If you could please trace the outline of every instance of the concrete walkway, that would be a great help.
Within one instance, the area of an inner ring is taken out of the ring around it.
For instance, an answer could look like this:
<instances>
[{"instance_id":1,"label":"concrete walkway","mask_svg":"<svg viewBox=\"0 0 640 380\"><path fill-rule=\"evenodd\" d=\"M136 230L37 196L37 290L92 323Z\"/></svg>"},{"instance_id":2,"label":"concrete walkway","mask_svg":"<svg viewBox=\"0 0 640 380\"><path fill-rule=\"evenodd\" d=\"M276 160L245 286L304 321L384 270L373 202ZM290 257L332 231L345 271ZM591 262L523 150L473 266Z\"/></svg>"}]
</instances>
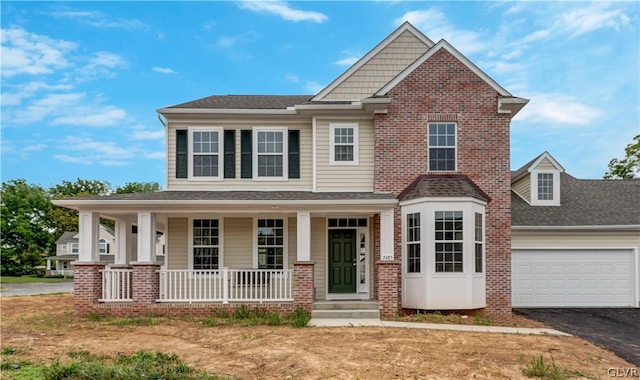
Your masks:
<instances>
[{"instance_id":1,"label":"concrete walkway","mask_svg":"<svg viewBox=\"0 0 640 380\"><path fill-rule=\"evenodd\" d=\"M460 325L448 324L420 323L392 321L384 321L377 319L347 319L315 318L310 320L308 326L319 327L345 327L374 326L396 328L439 330L475 332L505 333L509 334L540 335L572 336L557 330L545 328L504 327L500 326Z\"/></svg>"},{"instance_id":2,"label":"concrete walkway","mask_svg":"<svg viewBox=\"0 0 640 380\"><path fill-rule=\"evenodd\" d=\"M4 297L9 296L20 296L33 295L57 293L73 293L73 279L59 283L39 283L35 282L31 283L1 283L0 286L3 289L0 292L0 296Z\"/></svg>"}]
</instances>

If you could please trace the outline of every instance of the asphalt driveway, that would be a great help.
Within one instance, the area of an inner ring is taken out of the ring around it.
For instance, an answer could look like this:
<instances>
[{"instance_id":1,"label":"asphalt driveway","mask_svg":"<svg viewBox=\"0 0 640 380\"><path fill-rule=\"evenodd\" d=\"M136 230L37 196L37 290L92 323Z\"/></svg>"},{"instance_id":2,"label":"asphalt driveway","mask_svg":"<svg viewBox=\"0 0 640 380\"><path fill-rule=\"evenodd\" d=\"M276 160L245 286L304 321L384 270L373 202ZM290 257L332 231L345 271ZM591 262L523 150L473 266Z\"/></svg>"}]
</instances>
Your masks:
<instances>
[{"instance_id":1,"label":"asphalt driveway","mask_svg":"<svg viewBox=\"0 0 640 380\"><path fill-rule=\"evenodd\" d=\"M19 296L58 293L69 293L73 292L73 280L56 283L2 283L0 287L4 290L0 291L0 296Z\"/></svg>"},{"instance_id":2,"label":"asphalt driveway","mask_svg":"<svg viewBox=\"0 0 640 380\"><path fill-rule=\"evenodd\" d=\"M555 329L578 336L612 352L636 366L640 367L640 309L594 309L590 308L572 309L544 309L514 309L515 312L532 319L542 322Z\"/></svg>"}]
</instances>

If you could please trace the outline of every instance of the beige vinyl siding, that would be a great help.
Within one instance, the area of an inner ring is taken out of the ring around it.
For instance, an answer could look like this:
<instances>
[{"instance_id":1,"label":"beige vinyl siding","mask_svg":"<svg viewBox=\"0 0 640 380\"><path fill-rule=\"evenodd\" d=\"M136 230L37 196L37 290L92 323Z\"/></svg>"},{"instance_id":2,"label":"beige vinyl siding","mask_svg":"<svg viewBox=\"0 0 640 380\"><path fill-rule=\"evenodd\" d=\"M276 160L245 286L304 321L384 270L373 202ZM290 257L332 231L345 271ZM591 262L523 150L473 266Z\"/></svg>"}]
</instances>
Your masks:
<instances>
[{"instance_id":1,"label":"beige vinyl siding","mask_svg":"<svg viewBox=\"0 0 640 380\"><path fill-rule=\"evenodd\" d=\"M205 122L172 122L168 123L167 154L167 190L296 190L312 190L312 143L311 122L303 120L297 121L270 121L266 122L241 120L230 121L226 120L218 121L212 120ZM235 154L236 178L219 181L209 181L181 179L175 178L176 168L176 130L186 130L190 127L205 127L203 126L221 127L225 130L235 130ZM286 127L290 130L300 130L300 178L276 181L266 181L240 178L240 163L241 153L240 130L250 130L254 127Z\"/></svg>"},{"instance_id":2,"label":"beige vinyl siding","mask_svg":"<svg viewBox=\"0 0 640 380\"><path fill-rule=\"evenodd\" d=\"M544 158L534 170L557 170L555 166L546 158Z\"/></svg>"},{"instance_id":3,"label":"beige vinyl siding","mask_svg":"<svg viewBox=\"0 0 640 380\"><path fill-rule=\"evenodd\" d=\"M325 96L325 100L338 99L347 99L352 100L365 98L371 96L428 50L428 47L421 41L408 31L405 31L394 41L372 58L338 86Z\"/></svg>"},{"instance_id":4,"label":"beige vinyl siding","mask_svg":"<svg viewBox=\"0 0 640 380\"><path fill-rule=\"evenodd\" d=\"M168 218L168 232L166 238L166 243L167 249L165 257L166 268L171 270L188 269L188 218Z\"/></svg>"},{"instance_id":5,"label":"beige vinyl siding","mask_svg":"<svg viewBox=\"0 0 640 380\"><path fill-rule=\"evenodd\" d=\"M512 189L521 197L530 203L531 201L531 190L530 177L532 177L528 174L517 181L512 185Z\"/></svg>"},{"instance_id":6,"label":"beige vinyl siding","mask_svg":"<svg viewBox=\"0 0 640 380\"><path fill-rule=\"evenodd\" d=\"M595 249L618 248L635 248L636 255L638 283L637 293L640 298L640 256L640 232L636 230L634 231L596 231L574 232L552 231L537 232L537 231L512 231L512 249L565 249L572 248Z\"/></svg>"},{"instance_id":7,"label":"beige vinyl siding","mask_svg":"<svg viewBox=\"0 0 640 380\"><path fill-rule=\"evenodd\" d=\"M326 246L326 236L327 232L325 218L311 218L311 260L315 263L314 268L314 276L315 298L316 299L322 300L326 298Z\"/></svg>"},{"instance_id":8,"label":"beige vinyl siding","mask_svg":"<svg viewBox=\"0 0 640 380\"><path fill-rule=\"evenodd\" d=\"M248 269L253 268L253 253L254 249L253 244L253 218L224 218L224 248L223 252L224 258L224 267L239 269Z\"/></svg>"},{"instance_id":9,"label":"beige vinyl siding","mask_svg":"<svg viewBox=\"0 0 640 380\"><path fill-rule=\"evenodd\" d=\"M288 218L287 222L288 226L287 231L288 236L287 237L287 246L288 254L287 261L289 269L293 269L293 264L297 259L297 218Z\"/></svg>"},{"instance_id":10,"label":"beige vinyl siding","mask_svg":"<svg viewBox=\"0 0 640 380\"><path fill-rule=\"evenodd\" d=\"M317 169L316 191L373 191L374 171L374 128L371 120L319 119L316 123L316 140L317 150L316 155ZM358 165L330 165L330 127L331 123L358 123Z\"/></svg>"}]
</instances>

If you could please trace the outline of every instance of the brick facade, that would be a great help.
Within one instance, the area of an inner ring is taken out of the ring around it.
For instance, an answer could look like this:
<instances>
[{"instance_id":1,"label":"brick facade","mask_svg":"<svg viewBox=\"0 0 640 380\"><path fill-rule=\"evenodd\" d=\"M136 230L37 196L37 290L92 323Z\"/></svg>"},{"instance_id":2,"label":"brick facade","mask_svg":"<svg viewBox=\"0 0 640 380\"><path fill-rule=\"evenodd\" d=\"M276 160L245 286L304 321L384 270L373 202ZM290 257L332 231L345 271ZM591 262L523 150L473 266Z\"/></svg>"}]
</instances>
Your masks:
<instances>
[{"instance_id":1,"label":"brick facade","mask_svg":"<svg viewBox=\"0 0 640 380\"><path fill-rule=\"evenodd\" d=\"M132 275L132 298L134 303L139 304L151 304L156 302L159 297L159 276L158 271L161 266L160 264L150 263L132 263L131 265L133 270Z\"/></svg>"},{"instance_id":2,"label":"brick facade","mask_svg":"<svg viewBox=\"0 0 640 380\"><path fill-rule=\"evenodd\" d=\"M379 305L381 316L385 318L392 318L396 316L399 308L401 283L400 272L400 262L397 260L393 261L376 261L376 280L375 282L377 298Z\"/></svg>"},{"instance_id":3,"label":"brick facade","mask_svg":"<svg viewBox=\"0 0 640 380\"><path fill-rule=\"evenodd\" d=\"M314 262L294 262L294 273L293 292L294 304L297 308L301 308L310 312L312 308L314 299Z\"/></svg>"},{"instance_id":4,"label":"brick facade","mask_svg":"<svg viewBox=\"0 0 640 380\"><path fill-rule=\"evenodd\" d=\"M74 313L81 316L88 315L94 311L94 307L98 304L98 300L102 297L102 276L101 271L105 266L104 264L94 263L84 263L76 262L74 266L74 295L73 299L74 307Z\"/></svg>"},{"instance_id":5,"label":"brick facade","mask_svg":"<svg viewBox=\"0 0 640 380\"><path fill-rule=\"evenodd\" d=\"M457 150L458 172L466 175L492 198L486 208L486 251L487 313L497 315L511 315L510 297L511 291L510 263L510 115L497 113L498 93L483 80L445 49L441 49L405 78L387 94L391 100L387 114L377 114L374 120L375 138L374 190L380 192L391 192L397 195L419 175L428 173L427 123L431 121L452 120L457 123ZM400 209L396 208L395 258L401 259Z\"/></svg>"}]
</instances>

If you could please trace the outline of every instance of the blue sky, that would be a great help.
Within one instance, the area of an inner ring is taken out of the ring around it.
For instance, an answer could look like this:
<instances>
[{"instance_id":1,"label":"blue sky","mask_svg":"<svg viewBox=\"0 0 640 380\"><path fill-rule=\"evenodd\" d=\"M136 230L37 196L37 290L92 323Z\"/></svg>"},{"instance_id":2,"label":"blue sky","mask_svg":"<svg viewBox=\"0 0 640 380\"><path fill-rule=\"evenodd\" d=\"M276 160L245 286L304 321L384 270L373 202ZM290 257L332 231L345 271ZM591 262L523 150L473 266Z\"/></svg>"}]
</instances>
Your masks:
<instances>
[{"instance_id":1,"label":"blue sky","mask_svg":"<svg viewBox=\"0 0 640 380\"><path fill-rule=\"evenodd\" d=\"M640 2L422 2L386 1L364 2L20 2L2 1L1 103L2 181L19 178L47 187L75 178L105 180L115 187L131 181L154 181L165 185L164 133L155 111L159 108L215 94L315 94L407 19L434 41L444 38L514 95L532 100L512 122L512 170L547 150L573 175L580 178L601 178L611 157L623 158L624 148L640 130Z\"/></svg>"}]
</instances>

